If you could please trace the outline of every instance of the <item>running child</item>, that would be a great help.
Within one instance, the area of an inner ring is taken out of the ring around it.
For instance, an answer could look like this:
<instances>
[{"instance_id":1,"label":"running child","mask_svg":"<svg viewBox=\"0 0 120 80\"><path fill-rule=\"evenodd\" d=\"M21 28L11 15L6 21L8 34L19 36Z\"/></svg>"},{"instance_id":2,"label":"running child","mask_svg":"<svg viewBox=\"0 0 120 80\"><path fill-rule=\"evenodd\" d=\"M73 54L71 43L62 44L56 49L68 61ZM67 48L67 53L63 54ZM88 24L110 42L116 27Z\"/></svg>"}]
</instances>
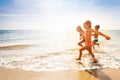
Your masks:
<instances>
[{"instance_id":1,"label":"running child","mask_svg":"<svg viewBox=\"0 0 120 80\"><path fill-rule=\"evenodd\" d=\"M98 38L98 34L96 33L93 34L94 38L93 43L93 49L95 49L95 46L94 45L98 45L99 48ZM97 25L94 27L95 31L99 32L100 26L101 25Z\"/></svg>"},{"instance_id":2,"label":"running child","mask_svg":"<svg viewBox=\"0 0 120 80\"><path fill-rule=\"evenodd\" d=\"M110 40L110 37L100 32L94 31L96 30L91 29L91 21L88 20L84 22L84 28L86 29L84 37L85 39L85 46L80 49L79 50L79 57L75 60L81 60L82 55L82 51L87 50L92 57L94 63L95 62L96 64L97 61L92 51L92 43L91 39L92 33L93 32L100 35L104 37L108 40Z\"/></svg>"},{"instance_id":3,"label":"running child","mask_svg":"<svg viewBox=\"0 0 120 80\"><path fill-rule=\"evenodd\" d=\"M78 42L78 45L82 47L84 46L81 44L85 42L84 35L84 30L80 27L82 26L77 26L76 31L79 32L80 36L80 42Z\"/></svg>"}]
</instances>

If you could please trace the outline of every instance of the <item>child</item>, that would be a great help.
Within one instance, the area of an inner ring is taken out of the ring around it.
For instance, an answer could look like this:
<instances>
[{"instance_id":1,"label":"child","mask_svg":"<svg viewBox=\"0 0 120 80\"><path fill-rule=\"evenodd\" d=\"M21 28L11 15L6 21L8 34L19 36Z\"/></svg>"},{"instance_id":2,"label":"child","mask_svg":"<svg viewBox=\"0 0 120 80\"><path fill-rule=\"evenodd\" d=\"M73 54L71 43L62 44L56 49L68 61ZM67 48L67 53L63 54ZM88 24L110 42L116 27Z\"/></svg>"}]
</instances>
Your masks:
<instances>
[{"instance_id":1,"label":"child","mask_svg":"<svg viewBox=\"0 0 120 80\"><path fill-rule=\"evenodd\" d=\"M79 32L80 36L80 40L82 40L77 44L82 47L83 47L82 43L85 42L84 35L84 30L80 27L82 26L77 26L76 31Z\"/></svg>"},{"instance_id":2,"label":"child","mask_svg":"<svg viewBox=\"0 0 120 80\"><path fill-rule=\"evenodd\" d=\"M98 45L99 47L98 38L98 34L96 33L92 35L94 36L93 44L93 49L95 49L94 45ZM97 25L93 28L95 28L95 31L99 32L100 26L101 25Z\"/></svg>"},{"instance_id":3,"label":"child","mask_svg":"<svg viewBox=\"0 0 120 80\"><path fill-rule=\"evenodd\" d=\"M96 63L97 61L95 58L95 57L92 51L92 44L91 40L92 32L93 32L100 35L104 37L108 40L110 39L110 37L100 32L94 31L96 30L91 29L91 21L87 20L84 24L84 27L86 30L84 37L85 37L85 46L80 49L79 52L79 57L75 60L81 60L82 52L82 51L87 50L92 57L94 61L92 61Z\"/></svg>"}]
</instances>

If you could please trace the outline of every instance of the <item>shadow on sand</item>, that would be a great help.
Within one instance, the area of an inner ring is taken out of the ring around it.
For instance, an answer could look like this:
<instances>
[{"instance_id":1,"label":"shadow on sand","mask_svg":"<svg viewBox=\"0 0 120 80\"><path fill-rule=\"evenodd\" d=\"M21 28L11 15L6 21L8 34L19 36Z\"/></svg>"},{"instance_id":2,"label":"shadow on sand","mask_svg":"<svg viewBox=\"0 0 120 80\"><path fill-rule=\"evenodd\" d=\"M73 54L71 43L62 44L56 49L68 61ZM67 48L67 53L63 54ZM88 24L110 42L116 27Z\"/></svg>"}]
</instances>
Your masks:
<instances>
[{"instance_id":1,"label":"shadow on sand","mask_svg":"<svg viewBox=\"0 0 120 80\"><path fill-rule=\"evenodd\" d=\"M100 70L96 69L92 69L94 70L85 70L85 72L89 73L91 75L99 79L100 80L112 80L112 79Z\"/></svg>"},{"instance_id":2,"label":"shadow on sand","mask_svg":"<svg viewBox=\"0 0 120 80\"><path fill-rule=\"evenodd\" d=\"M110 77L103 72L102 73L101 69L89 69L87 70L79 71L79 75L80 75L78 80L84 79L85 80L112 80ZM84 67L85 67L85 65L81 63L78 64L81 65Z\"/></svg>"}]
</instances>

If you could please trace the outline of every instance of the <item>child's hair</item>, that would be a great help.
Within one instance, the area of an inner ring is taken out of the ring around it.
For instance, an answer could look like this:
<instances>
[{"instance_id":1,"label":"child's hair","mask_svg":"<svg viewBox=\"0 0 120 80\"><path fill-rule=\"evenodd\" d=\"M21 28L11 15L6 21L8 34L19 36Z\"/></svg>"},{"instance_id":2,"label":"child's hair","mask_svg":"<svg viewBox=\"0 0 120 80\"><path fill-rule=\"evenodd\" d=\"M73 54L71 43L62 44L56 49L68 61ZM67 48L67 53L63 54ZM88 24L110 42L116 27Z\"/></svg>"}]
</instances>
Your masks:
<instances>
[{"instance_id":1,"label":"child's hair","mask_svg":"<svg viewBox=\"0 0 120 80\"><path fill-rule=\"evenodd\" d=\"M76 31L78 32L82 30L81 26L77 26Z\"/></svg>"},{"instance_id":2,"label":"child's hair","mask_svg":"<svg viewBox=\"0 0 120 80\"><path fill-rule=\"evenodd\" d=\"M99 29L100 27L100 25L96 25L95 28Z\"/></svg>"},{"instance_id":3,"label":"child's hair","mask_svg":"<svg viewBox=\"0 0 120 80\"><path fill-rule=\"evenodd\" d=\"M91 28L91 21L89 20L88 20L83 23L89 25L89 28Z\"/></svg>"}]
</instances>

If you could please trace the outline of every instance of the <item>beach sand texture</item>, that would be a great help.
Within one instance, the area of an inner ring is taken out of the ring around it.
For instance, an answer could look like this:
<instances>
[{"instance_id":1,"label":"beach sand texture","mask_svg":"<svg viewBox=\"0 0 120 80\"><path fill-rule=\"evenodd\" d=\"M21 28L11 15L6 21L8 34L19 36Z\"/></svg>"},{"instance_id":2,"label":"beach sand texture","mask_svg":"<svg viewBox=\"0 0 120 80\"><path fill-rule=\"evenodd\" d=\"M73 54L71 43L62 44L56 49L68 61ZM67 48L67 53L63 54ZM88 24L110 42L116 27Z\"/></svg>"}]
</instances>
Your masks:
<instances>
[{"instance_id":1,"label":"beach sand texture","mask_svg":"<svg viewBox=\"0 0 120 80\"><path fill-rule=\"evenodd\" d=\"M8 69L1 67L0 70L0 80L120 80L119 73L120 75L120 69L109 69L111 68L96 70L73 70L57 71L51 71L43 72L45 71L39 72L30 71L26 71L19 69Z\"/></svg>"}]
</instances>

